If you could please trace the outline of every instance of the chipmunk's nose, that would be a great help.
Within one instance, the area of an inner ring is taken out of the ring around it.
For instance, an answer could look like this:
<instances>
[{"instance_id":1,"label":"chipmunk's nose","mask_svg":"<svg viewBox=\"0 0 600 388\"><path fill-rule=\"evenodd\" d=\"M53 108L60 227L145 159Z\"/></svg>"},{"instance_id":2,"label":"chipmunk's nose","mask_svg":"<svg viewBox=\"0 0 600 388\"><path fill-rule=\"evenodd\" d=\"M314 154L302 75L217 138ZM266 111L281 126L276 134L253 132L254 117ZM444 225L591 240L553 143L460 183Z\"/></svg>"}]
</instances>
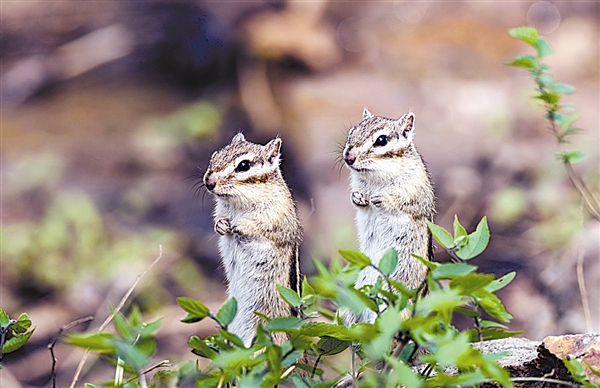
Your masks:
<instances>
[{"instance_id":1,"label":"chipmunk's nose","mask_svg":"<svg viewBox=\"0 0 600 388\"><path fill-rule=\"evenodd\" d=\"M214 179L210 174L206 176L205 175L204 182L205 186L207 189L207 190L211 191L215 188L216 184L216 179Z\"/></svg>"},{"instance_id":2,"label":"chipmunk's nose","mask_svg":"<svg viewBox=\"0 0 600 388\"><path fill-rule=\"evenodd\" d=\"M351 166L352 165L353 165L356 160L356 155L350 152L350 149L349 149L345 151L344 155L344 159L347 164Z\"/></svg>"}]
</instances>

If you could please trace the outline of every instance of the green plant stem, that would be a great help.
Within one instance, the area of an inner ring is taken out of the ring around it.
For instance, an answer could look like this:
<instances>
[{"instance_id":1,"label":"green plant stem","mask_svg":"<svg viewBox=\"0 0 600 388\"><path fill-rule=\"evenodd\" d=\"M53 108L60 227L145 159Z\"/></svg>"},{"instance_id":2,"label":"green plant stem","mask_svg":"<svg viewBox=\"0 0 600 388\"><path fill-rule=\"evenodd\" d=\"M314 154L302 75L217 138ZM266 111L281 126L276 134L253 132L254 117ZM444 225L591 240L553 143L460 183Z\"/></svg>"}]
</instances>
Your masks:
<instances>
[{"instance_id":1,"label":"green plant stem","mask_svg":"<svg viewBox=\"0 0 600 388\"><path fill-rule=\"evenodd\" d=\"M2 352L2 350L6 341L7 336L9 332L10 327L16 324L18 320L11 319L5 328L0 328L0 360L1 362L4 356Z\"/></svg>"},{"instance_id":2,"label":"green plant stem","mask_svg":"<svg viewBox=\"0 0 600 388\"><path fill-rule=\"evenodd\" d=\"M589 188L586 184L575 172L568 158L563 158L563 164L569 178L574 188L578 191L591 215L598 221L600 221L600 199L595 191ZM556 123L555 114L557 111L557 106L550 104L546 102L547 118L550 124L552 132L557 141L560 152L564 155L565 150L564 145L565 141L562 136ZM536 84L539 92L543 94L549 92L548 87L538 81L542 71L532 71L532 74L536 80Z\"/></svg>"}]
</instances>

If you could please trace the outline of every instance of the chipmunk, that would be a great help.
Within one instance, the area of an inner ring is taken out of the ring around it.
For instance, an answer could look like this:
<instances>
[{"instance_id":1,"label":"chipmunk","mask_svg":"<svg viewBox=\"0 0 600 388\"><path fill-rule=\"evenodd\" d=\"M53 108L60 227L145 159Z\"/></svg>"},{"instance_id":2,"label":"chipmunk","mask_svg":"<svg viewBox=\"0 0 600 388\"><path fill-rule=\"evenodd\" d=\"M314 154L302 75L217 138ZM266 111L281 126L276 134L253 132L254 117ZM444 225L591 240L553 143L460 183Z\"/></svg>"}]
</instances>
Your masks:
<instances>
[{"instance_id":1,"label":"chipmunk","mask_svg":"<svg viewBox=\"0 0 600 388\"><path fill-rule=\"evenodd\" d=\"M214 212L215 230L220 236L219 245L228 284L228 295L237 299L238 313L228 328L241 338L246 346L251 345L260 318L253 313L257 311L271 317L295 315L294 311L278 294L276 283L300 293L300 273L298 249L303 237L295 203L279 169L282 140L276 137L264 146L246 141L242 133L237 133L228 145L212 154L208 168L203 179L205 187L216 199ZM286 333L275 333L272 340L278 345L288 340Z\"/></svg>"},{"instance_id":2,"label":"chipmunk","mask_svg":"<svg viewBox=\"0 0 600 388\"><path fill-rule=\"evenodd\" d=\"M375 116L365 108L361 123L350 129L343 152L343 158L350 171L351 200L356 207L356 221L360 250L370 258L372 263L377 265L382 256L392 246L398 251L398 265L391 278L400 281L409 289L421 287L427 275L427 267L410 255L415 254L429 260L433 257L432 237L426 221L432 221L435 211L435 198L433 188L425 165L413 142L415 114L410 111L397 120ZM368 267L361 271L355 285L358 289L367 284L374 284L379 276L375 269ZM348 314L344 317L346 324L362 321L374 322L376 315L373 311L368 310L356 317ZM408 310L402 314L405 319L409 314Z\"/></svg>"}]
</instances>

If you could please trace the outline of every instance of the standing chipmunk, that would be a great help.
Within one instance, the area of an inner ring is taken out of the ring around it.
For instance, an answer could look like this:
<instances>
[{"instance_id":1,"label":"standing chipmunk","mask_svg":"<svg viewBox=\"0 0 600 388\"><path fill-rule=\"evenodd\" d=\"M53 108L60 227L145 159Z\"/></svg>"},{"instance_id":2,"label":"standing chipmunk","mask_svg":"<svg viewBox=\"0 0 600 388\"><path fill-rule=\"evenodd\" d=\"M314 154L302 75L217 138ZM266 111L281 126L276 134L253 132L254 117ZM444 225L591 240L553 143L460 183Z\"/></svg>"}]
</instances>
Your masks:
<instances>
[{"instance_id":1,"label":"standing chipmunk","mask_svg":"<svg viewBox=\"0 0 600 388\"><path fill-rule=\"evenodd\" d=\"M227 146L213 153L203 180L206 189L217 198L214 211L215 231L220 234L219 247L228 283L228 295L237 299L238 313L228 328L241 338L246 346L251 345L260 318L253 313L257 311L271 317L295 315L294 311L280 296L276 288L276 283L300 292L300 274L298 250L303 235L294 201L279 168L282 139L276 137L264 146L246 141L242 134L238 133ZM286 333L273 333L273 342L280 344L287 340Z\"/></svg>"},{"instance_id":2,"label":"standing chipmunk","mask_svg":"<svg viewBox=\"0 0 600 388\"><path fill-rule=\"evenodd\" d=\"M433 254L432 236L426 221L432 221L435 211L435 198L433 188L425 165L413 142L415 115L411 111L396 120L375 116L365 108L361 124L350 129L343 153L343 158L350 171L351 200L357 209L356 220L360 250L370 258L373 264L377 265L383 255L391 246L398 251L398 265L391 278L400 281L409 289L419 288L425 280L428 268L410 255L415 254L429 260ZM356 282L356 288L375 283L379 275L375 269L368 267L361 271ZM359 316L345 316L347 323L362 321L374 322L376 315L373 311L367 310ZM402 316L407 317L408 310Z\"/></svg>"}]
</instances>

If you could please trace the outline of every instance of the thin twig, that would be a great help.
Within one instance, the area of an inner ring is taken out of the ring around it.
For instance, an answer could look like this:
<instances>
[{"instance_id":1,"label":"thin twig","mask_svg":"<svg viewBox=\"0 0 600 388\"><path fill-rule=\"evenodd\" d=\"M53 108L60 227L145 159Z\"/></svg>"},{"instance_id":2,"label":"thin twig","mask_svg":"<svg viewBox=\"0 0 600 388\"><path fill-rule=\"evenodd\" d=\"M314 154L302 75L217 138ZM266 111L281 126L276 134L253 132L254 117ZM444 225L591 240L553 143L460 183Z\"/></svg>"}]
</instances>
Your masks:
<instances>
[{"instance_id":1,"label":"thin twig","mask_svg":"<svg viewBox=\"0 0 600 388\"><path fill-rule=\"evenodd\" d=\"M64 325L60 327L60 328L57 334L53 339L49 345L48 343L48 348L51 354L52 360L51 377L52 375L52 388L56 388L56 368L57 360L54 353L54 347L61 336L66 331L77 325L93 320L95 318L92 316L86 316L88 317L81 318Z\"/></svg>"},{"instance_id":2,"label":"thin twig","mask_svg":"<svg viewBox=\"0 0 600 388\"><path fill-rule=\"evenodd\" d=\"M97 332L102 332L124 305L127 300L141 279L156 263L162 259L162 243L159 247L159 254L157 258L151 263L149 267L137 276L133 284L125 294L117 306L109 316L102 324L99 328ZM71 383L70 388L74 388L78 380L84 365L90 353L89 347L85 352L76 370L75 374Z\"/></svg>"},{"instance_id":3,"label":"thin twig","mask_svg":"<svg viewBox=\"0 0 600 388\"><path fill-rule=\"evenodd\" d=\"M582 302L583 310L586 323L587 332L591 332L593 331L591 314L590 310L589 299L587 294L587 290L585 282L584 271L584 255L585 251L583 242L579 242L577 249L577 261L576 265L577 279L581 298ZM581 225L583 228L583 209L581 209Z\"/></svg>"},{"instance_id":4,"label":"thin twig","mask_svg":"<svg viewBox=\"0 0 600 388\"><path fill-rule=\"evenodd\" d=\"M172 363L168 360L163 360L158 363L140 372L140 373L144 375L147 374L156 369L164 367L171 367ZM133 382L137 377L135 376L130 378L127 382L128 383Z\"/></svg>"},{"instance_id":5,"label":"thin twig","mask_svg":"<svg viewBox=\"0 0 600 388\"><path fill-rule=\"evenodd\" d=\"M513 382L545 382L555 384L568 386L573 387L580 388L584 385L578 383L554 379L539 377L515 377L509 379ZM485 379L480 383L494 383L498 381L490 379Z\"/></svg>"}]
</instances>

